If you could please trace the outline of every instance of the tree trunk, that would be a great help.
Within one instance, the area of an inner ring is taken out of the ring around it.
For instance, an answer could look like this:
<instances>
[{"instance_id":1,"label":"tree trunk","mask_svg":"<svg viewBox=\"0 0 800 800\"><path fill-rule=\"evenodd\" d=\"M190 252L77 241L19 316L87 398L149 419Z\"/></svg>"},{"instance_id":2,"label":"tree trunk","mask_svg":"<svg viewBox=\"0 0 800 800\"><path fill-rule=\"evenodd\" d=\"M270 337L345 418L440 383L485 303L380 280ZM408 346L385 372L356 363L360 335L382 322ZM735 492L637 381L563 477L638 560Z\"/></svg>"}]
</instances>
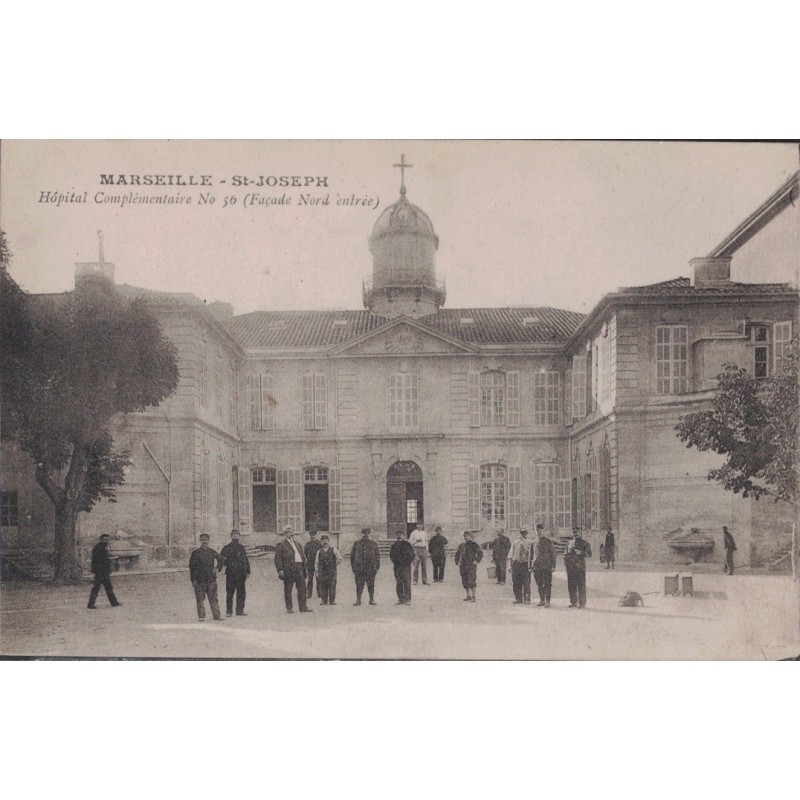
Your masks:
<instances>
[{"instance_id":1,"label":"tree trunk","mask_svg":"<svg viewBox=\"0 0 800 800\"><path fill-rule=\"evenodd\" d=\"M55 583L59 584L80 582L82 578L82 570L77 557L76 540L76 522L79 511L77 501L65 499L56 507L55 524L55 536L54 559L55 564L54 579Z\"/></svg>"}]
</instances>

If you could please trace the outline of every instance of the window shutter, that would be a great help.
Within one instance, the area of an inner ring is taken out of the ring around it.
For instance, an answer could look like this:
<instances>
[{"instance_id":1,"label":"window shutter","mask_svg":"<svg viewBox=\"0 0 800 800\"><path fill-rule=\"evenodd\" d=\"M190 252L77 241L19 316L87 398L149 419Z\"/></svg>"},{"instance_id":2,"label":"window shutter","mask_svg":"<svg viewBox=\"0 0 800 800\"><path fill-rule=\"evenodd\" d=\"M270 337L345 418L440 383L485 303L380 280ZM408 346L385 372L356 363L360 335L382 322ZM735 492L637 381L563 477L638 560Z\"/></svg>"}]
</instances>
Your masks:
<instances>
[{"instance_id":1,"label":"window shutter","mask_svg":"<svg viewBox=\"0 0 800 800\"><path fill-rule=\"evenodd\" d=\"M314 374L314 429L321 430L327 429L328 423L327 376L323 374Z\"/></svg>"},{"instance_id":2,"label":"window shutter","mask_svg":"<svg viewBox=\"0 0 800 800\"><path fill-rule=\"evenodd\" d=\"M508 530L519 530L521 527L521 466L510 466L508 469L508 483L509 491L508 514Z\"/></svg>"},{"instance_id":3,"label":"window shutter","mask_svg":"<svg viewBox=\"0 0 800 800\"><path fill-rule=\"evenodd\" d=\"M261 428L264 430L275 430L275 413L274 409L275 405L274 394L274 377L270 374L262 374L260 377L260 398L259 402L261 419Z\"/></svg>"},{"instance_id":4,"label":"window shutter","mask_svg":"<svg viewBox=\"0 0 800 800\"><path fill-rule=\"evenodd\" d=\"M470 427L480 427L480 372L470 371L468 375L468 395L469 417L469 423Z\"/></svg>"},{"instance_id":5,"label":"window shutter","mask_svg":"<svg viewBox=\"0 0 800 800\"><path fill-rule=\"evenodd\" d=\"M575 355L572 360L572 405L573 419L580 419L586 416L586 378L587 360L585 355L579 356Z\"/></svg>"},{"instance_id":6,"label":"window shutter","mask_svg":"<svg viewBox=\"0 0 800 800\"><path fill-rule=\"evenodd\" d=\"M251 474L249 468L244 467L240 467L238 471L239 516L239 529L242 534L249 534L252 529L251 525L252 493L252 483Z\"/></svg>"},{"instance_id":7,"label":"window shutter","mask_svg":"<svg viewBox=\"0 0 800 800\"><path fill-rule=\"evenodd\" d=\"M564 415L564 425L571 425L573 421L572 400L572 370L568 369L565 373L564 384L564 406L565 410Z\"/></svg>"},{"instance_id":8,"label":"window shutter","mask_svg":"<svg viewBox=\"0 0 800 800\"><path fill-rule=\"evenodd\" d=\"M507 426L520 426L520 371L510 371L506 373L507 399Z\"/></svg>"},{"instance_id":9,"label":"window shutter","mask_svg":"<svg viewBox=\"0 0 800 800\"><path fill-rule=\"evenodd\" d=\"M468 465L468 525L471 530L478 530L481 528L480 505L480 494L479 467L476 465Z\"/></svg>"},{"instance_id":10,"label":"window shutter","mask_svg":"<svg viewBox=\"0 0 800 800\"><path fill-rule=\"evenodd\" d=\"M249 426L250 430L261 430L261 406L260 395L259 376L255 375L247 375L247 385L249 408Z\"/></svg>"},{"instance_id":11,"label":"window shutter","mask_svg":"<svg viewBox=\"0 0 800 800\"><path fill-rule=\"evenodd\" d=\"M557 528L569 529L571 526L570 518L571 514L570 479L557 479L557 520L556 522Z\"/></svg>"},{"instance_id":12,"label":"window shutter","mask_svg":"<svg viewBox=\"0 0 800 800\"><path fill-rule=\"evenodd\" d=\"M283 527L290 523L289 484L288 470L282 469L276 470L276 493L277 515L277 522L278 532L282 531Z\"/></svg>"},{"instance_id":13,"label":"window shutter","mask_svg":"<svg viewBox=\"0 0 800 800\"><path fill-rule=\"evenodd\" d=\"M305 374L302 376L301 393L301 409L302 427L306 430L314 430L314 374Z\"/></svg>"},{"instance_id":14,"label":"window shutter","mask_svg":"<svg viewBox=\"0 0 800 800\"><path fill-rule=\"evenodd\" d=\"M304 527L302 501L302 493L303 489L302 472L302 468L291 468L287 470L288 476L288 512L289 524L293 527L295 531L303 531Z\"/></svg>"},{"instance_id":15,"label":"window shutter","mask_svg":"<svg viewBox=\"0 0 800 800\"><path fill-rule=\"evenodd\" d=\"M331 467L329 471L329 528L331 532L341 532L341 480L339 467Z\"/></svg>"},{"instance_id":16,"label":"window shutter","mask_svg":"<svg viewBox=\"0 0 800 800\"><path fill-rule=\"evenodd\" d=\"M774 359L773 372L778 375L782 372L786 346L791 342L791 321L775 323L774 328Z\"/></svg>"}]
</instances>

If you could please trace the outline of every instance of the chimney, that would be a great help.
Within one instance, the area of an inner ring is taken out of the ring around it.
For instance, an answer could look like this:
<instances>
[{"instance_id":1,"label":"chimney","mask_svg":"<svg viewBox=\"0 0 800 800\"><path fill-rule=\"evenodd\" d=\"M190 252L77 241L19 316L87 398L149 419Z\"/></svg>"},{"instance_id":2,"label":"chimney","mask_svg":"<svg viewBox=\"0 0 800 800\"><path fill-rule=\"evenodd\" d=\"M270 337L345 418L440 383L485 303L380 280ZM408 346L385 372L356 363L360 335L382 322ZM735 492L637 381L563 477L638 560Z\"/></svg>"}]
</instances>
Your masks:
<instances>
[{"instance_id":1,"label":"chimney","mask_svg":"<svg viewBox=\"0 0 800 800\"><path fill-rule=\"evenodd\" d=\"M107 279L112 285L114 282L114 271L115 267L113 263L106 262L104 257L103 236L102 231L98 231L99 247L99 262L83 262L75 263L75 283L76 287L84 279L98 276Z\"/></svg>"},{"instance_id":2,"label":"chimney","mask_svg":"<svg viewBox=\"0 0 800 800\"><path fill-rule=\"evenodd\" d=\"M730 271L731 257L697 257L690 261L693 271L693 280L692 285L698 288L710 288L724 286L730 284Z\"/></svg>"}]
</instances>

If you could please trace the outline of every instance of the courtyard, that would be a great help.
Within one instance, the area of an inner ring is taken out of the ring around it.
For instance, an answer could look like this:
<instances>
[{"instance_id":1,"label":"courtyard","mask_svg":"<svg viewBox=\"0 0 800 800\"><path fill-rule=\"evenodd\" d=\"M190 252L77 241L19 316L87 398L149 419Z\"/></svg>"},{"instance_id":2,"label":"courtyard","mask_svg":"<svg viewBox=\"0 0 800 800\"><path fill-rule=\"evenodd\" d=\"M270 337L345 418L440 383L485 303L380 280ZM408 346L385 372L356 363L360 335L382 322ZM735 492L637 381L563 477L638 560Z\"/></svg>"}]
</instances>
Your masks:
<instances>
[{"instance_id":1,"label":"courtyard","mask_svg":"<svg viewBox=\"0 0 800 800\"><path fill-rule=\"evenodd\" d=\"M285 613L282 583L277 579L271 558L253 559L253 573L248 583L247 616L198 622L187 569L152 574L118 573L112 578L122 607L111 609L102 590L96 612L85 609L90 584L59 587L29 582L5 582L0 592L0 655L14 657L349 659L574 659L605 660L720 659L775 660L799 655L796 587L791 576L755 573L726 576L716 571L693 571L694 596L664 596L664 576L677 570L664 567L604 569L594 566L587 574L588 608L569 609L564 568L554 574L552 607L538 608L534 584L532 605L514 605L510 580L502 587L489 580L481 564L476 603L464 603L458 574L449 561L444 583L414 586L411 606L397 606L391 565L384 560L376 582L376 606L354 606L354 582L347 562L340 567L337 605L321 607L316 596L309 601L314 614ZM644 607L620 607L619 600L628 589L643 595ZM224 576L220 576L221 603L224 614Z\"/></svg>"}]
</instances>

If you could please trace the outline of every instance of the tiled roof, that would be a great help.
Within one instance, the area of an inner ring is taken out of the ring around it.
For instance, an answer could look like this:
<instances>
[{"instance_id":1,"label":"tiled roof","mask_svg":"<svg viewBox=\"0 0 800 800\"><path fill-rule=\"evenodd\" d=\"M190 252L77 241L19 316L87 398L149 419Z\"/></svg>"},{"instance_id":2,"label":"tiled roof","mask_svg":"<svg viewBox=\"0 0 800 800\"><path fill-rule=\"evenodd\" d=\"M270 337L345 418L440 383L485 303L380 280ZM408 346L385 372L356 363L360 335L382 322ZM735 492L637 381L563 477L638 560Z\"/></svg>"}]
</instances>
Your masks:
<instances>
[{"instance_id":1,"label":"tiled roof","mask_svg":"<svg viewBox=\"0 0 800 800\"><path fill-rule=\"evenodd\" d=\"M779 294L797 291L789 283L737 283L733 282L722 285L712 286L692 286L689 277L680 277L663 282L637 287L623 287L619 288L619 294L640 294L673 296L676 294L698 296L742 295L753 294Z\"/></svg>"},{"instance_id":2,"label":"tiled roof","mask_svg":"<svg viewBox=\"0 0 800 800\"><path fill-rule=\"evenodd\" d=\"M273 348L296 348L333 346L345 343L384 325L390 320L367 311L350 311L282 311L256 312L234 317L224 325L242 347ZM515 308L440 309L434 314L415 320L421 326L462 341L477 344L501 344L559 342L565 341L583 318L583 314L544 307Z\"/></svg>"}]
</instances>

